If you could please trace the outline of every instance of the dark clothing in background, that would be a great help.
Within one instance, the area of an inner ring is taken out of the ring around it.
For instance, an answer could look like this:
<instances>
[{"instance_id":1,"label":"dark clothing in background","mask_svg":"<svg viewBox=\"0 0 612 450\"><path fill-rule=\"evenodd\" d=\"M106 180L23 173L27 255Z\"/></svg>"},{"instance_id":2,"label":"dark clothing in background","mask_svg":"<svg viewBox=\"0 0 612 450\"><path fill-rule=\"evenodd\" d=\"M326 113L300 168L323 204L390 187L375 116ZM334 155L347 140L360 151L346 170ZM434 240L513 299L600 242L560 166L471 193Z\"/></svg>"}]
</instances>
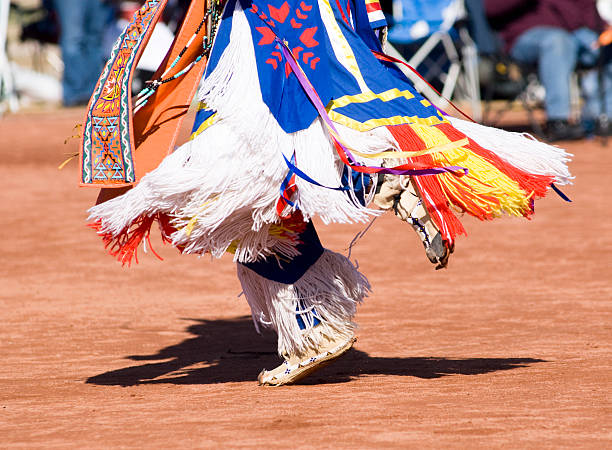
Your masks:
<instances>
[{"instance_id":1,"label":"dark clothing in background","mask_svg":"<svg viewBox=\"0 0 612 450\"><path fill-rule=\"evenodd\" d=\"M507 50L513 46L517 38L526 31L537 26L547 26L560 28L569 31L573 31L585 27L598 32L602 29L602 22L597 13L595 0L484 0L487 15L493 28L499 32Z\"/></svg>"},{"instance_id":2,"label":"dark clothing in background","mask_svg":"<svg viewBox=\"0 0 612 450\"><path fill-rule=\"evenodd\" d=\"M545 104L549 126L549 140L575 139L580 137L585 133L580 124L570 124L571 109L570 80L578 65L594 68L600 57L600 51L596 45L599 33L604 29L603 22L597 13L596 0L484 0L486 12L492 26L501 36L508 54L516 61L537 67L539 79L546 91ZM604 83L601 91L597 70L583 71L581 78L583 99L582 121L586 128L592 128L591 124L605 111L612 111L612 62L601 60L602 67L600 68Z\"/></svg>"},{"instance_id":3,"label":"dark clothing in background","mask_svg":"<svg viewBox=\"0 0 612 450\"><path fill-rule=\"evenodd\" d=\"M493 55L499 53L501 49L500 45L499 38L493 31L486 16L484 5L484 0L465 0L465 4L468 14L468 24L470 32L480 55Z\"/></svg>"}]
</instances>

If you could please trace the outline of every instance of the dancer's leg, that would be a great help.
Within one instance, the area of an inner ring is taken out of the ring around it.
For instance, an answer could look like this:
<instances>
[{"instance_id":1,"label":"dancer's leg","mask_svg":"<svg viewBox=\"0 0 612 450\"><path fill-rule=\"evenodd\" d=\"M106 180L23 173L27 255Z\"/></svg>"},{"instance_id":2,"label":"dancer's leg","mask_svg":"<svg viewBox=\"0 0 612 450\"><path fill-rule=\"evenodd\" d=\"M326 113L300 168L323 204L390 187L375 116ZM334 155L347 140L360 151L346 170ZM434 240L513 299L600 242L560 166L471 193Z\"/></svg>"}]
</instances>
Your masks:
<instances>
[{"instance_id":1,"label":"dancer's leg","mask_svg":"<svg viewBox=\"0 0 612 450\"><path fill-rule=\"evenodd\" d=\"M238 275L251 310L256 327L264 326L272 329L278 333L278 352L286 360L279 367L271 371L262 371L259 383L269 385L280 385L295 381L307 375L323 364L339 356L351 347L354 340L355 325L352 320L357 306L367 294L369 287L367 280L346 257L322 247L313 226L310 222L300 237L301 243L297 248L302 254L290 261L281 261L275 258L268 258L253 264L238 264Z\"/></svg>"}]
</instances>

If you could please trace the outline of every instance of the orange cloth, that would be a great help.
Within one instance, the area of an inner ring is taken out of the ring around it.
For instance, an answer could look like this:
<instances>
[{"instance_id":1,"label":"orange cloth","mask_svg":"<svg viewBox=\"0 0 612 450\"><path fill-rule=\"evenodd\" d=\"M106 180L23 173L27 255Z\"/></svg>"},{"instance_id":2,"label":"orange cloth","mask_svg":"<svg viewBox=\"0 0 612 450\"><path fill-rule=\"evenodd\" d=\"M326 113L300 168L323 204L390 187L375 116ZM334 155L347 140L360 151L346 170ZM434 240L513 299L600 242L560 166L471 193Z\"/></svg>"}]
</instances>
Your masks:
<instances>
[{"instance_id":1,"label":"orange cloth","mask_svg":"<svg viewBox=\"0 0 612 450\"><path fill-rule=\"evenodd\" d=\"M206 65L206 59L204 58L185 74L177 79L160 86L144 107L135 114L130 123L131 127L136 182L160 164L164 157L171 153L174 148L179 130L194 96ZM166 57L153 78L157 79L167 70L194 34L206 13L207 5L206 0L193 0L191 3L181 27ZM202 39L207 33L207 27L203 27L196 40L192 43L176 65L170 72L170 76L182 70L198 57L202 50ZM96 202L98 203L111 199L127 191L131 186L103 187Z\"/></svg>"}]
</instances>

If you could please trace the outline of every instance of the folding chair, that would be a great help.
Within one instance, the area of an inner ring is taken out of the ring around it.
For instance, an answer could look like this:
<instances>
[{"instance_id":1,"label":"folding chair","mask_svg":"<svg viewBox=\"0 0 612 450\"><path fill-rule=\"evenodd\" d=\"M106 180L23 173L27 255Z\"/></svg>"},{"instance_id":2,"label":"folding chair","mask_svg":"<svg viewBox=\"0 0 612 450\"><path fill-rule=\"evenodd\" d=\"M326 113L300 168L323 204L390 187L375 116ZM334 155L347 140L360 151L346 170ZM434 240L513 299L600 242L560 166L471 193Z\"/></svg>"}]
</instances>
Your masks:
<instances>
[{"instance_id":1,"label":"folding chair","mask_svg":"<svg viewBox=\"0 0 612 450\"><path fill-rule=\"evenodd\" d=\"M469 101L473 118L478 122L481 117L480 90L479 84L477 51L466 25L467 14L463 0L394 0L392 24L388 34L389 46L386 51L392 56L398 57L398 53L405 57L407 63L421 73L430 82L440 81L442 99L424 82L406 68L400 68L413 82L416 88L428 97L440 108L448 106L445 100L460 99ZM412 48L418 48L412 53Z\"/></svg>"},{"instance_id":2,"label":"folding chair","mask_svg":"<svg viewBox=\"0 0 612 450\"><path fill-rule=\"evenodd\" d=\"M7 110L14 111L18 109L19 105L14 85L12 72L6 51L8 27L8 22L10 7L10 0L0 0L0 115Z\"/></svg>"},{"instance_id":3,"label":"folding chair","mask_svg":"<svg viewBox=\"0 0 612 450\"><path fill-rule=\"evenodd\" d=\"M541 139L545 139L545 133L539 120L536 116L536 110L543 110L544 106L545 90L539 80L537 73L537 66L520 63L509 59L502 63L506 71L511 64L519 72L517 81L518 85L518 91L509 96L503 95L501 98L496 95L497 87L494 79L485 86L483 103L484 103L482 122L485 125L496 127L501 127L500 122L503 116L507 113L513 110L515 105L519 105L527 114L528 123L532 133ZM501 105L497 107L493 110L492 106L495 101L501 101ZM573 110L575 110L575 100L572 99Z\"/></svg>"}]
</instances>

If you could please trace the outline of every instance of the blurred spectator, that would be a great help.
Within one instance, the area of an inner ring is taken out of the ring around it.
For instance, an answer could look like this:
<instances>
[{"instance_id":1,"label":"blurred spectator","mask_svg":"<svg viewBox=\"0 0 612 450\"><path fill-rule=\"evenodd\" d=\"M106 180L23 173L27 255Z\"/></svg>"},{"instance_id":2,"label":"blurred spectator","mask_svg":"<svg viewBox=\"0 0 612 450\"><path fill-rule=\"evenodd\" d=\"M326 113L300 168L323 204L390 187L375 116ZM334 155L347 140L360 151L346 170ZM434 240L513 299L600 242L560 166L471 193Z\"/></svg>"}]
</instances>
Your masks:
<instances>
[{"instance_id":1,"label":"blurred spectator","mask_svg":"<svg viewBox=\"0 0 612 450\"><path fill-rule=\"evenodd\" d=\"M164 21L169 27L173 32L177 32L179 27L180 26L189 6L191 0L169 0L164 13Z\"/></svg>"},{"instance_id":2,"label":"blurred spectator","mask_svg":"<svg viewBox=\"0 0 612 450\"><path fill-rule=\"evenodd\" d=\"M143 88L147 80L151 79L166 55L174 39L174 32L183 19L187 7L191 0L182 3L178 0L169 0L164 9L161 21L157 23L151 36L140 57L136 70L133 75L132 84L132 91L136 93ZM117 1L115 16L106 28L104 36L104 52L106 58L110 54L117 40L131 21L136 13L142 7L143 1Z\"/></svg>"},{"instance_id":3,"label":"blurred spectator","mask_svg":"<svg viewBox=\"0 0 612 450\"><path fill-rule=\"evenodd\" d=\"M484 97L488 100L492 98L500 98L509 99L517 97L524 88L521 78L520 71L504 52L501 40L491 27L485 13L484 0L464 0L468 15L468 24L470 32L478 51L479 80Z\"/></svg>"},{"instance_id":4,"label":"blurred spectator","mask_svg":"<svg viewBox=\"0 0 612 450\"><path fill-rule=\"evenodd\" d=\"M57 12L60 24L60 44L64 63L63 88L63 104L68 107L87 103L100 74L106 56L103 51L103 39L105 28L114 15L110 0L53 0L53 6Z\"/></svg>"},{"instance_id":5,"label":"blurred spectator","mask_svg":"<svg viewBox=\"0 0 612 450\"><path fill-rule=\"evenodd\" d=\"M465 5L467 10L470 33L474 41L480 55L495 55L501 52L501 42L495 33L491 28L485 13L484 0L465 0Z\"/></svg>"},{"instance_id":6,"label":"blurred spectator","mask_svg":"<svg viewBox=\"0 0 612 450\"><path fill-rule=\"evenodd\" d=\"M135 13L145 3L141 0L114 0L115 9L115 13L113 18L107 27L104 36L104 48L105 56L109 55L115 43L116 39L120 36L124 29L132 20ZM163 13L161 21L171 33L175 33L181 24L191 0L168 0Z\"/></svg>"},{"instance_id":7,"label":"blurred spectator","mask_svg":"<svg viewBox=\"0 0 612 450\"><path fill-rule=\"evenodd\" d=\"M112 15L105 29L103 36L103 44L102 49L105 60L109 57L116 42L117 38L121 35L125 28L132 20L134 15L142 5L142 1L130 1L114 0L112 3L113 6Z\"/></svg>"},{"instance_id":8,"label":"blurred spectator","mask_svg":"<svg viewBox=\"0 0 612 450\"><path fill-rule=\"evenodd\" d=\"M570 78L578 63L592 67L597 63L598 51L596 45L598 34L602 29L602 22L597 13L595 0L485 0L486 12L493 28L499 31L507 51L513 59L523 63L537 65L540 79L546 91L545 103L548 121L548 137L551 141L581 138L584 134L583 125L570 123ZM596 119L587 115L597 114L599 108L597 95L589 95L585 98L587 104L584 111L587 120ZM608 97L612 93L608 90Z\"/></svg>"},{"instance_id":9,"label":"blurred spectator","mask_svg":"<svg viewBox=\"0 0 612 450\"><path fill-rule=\"evenodd\" d=\"M12 4L10 5L21 15L30 11L36 11L42 14L38 20L35 20L23 25L20 37L22 41L29 40L34 40L38 42L56 44L59 42L59 29L57 17L52 0L43 0L40 8L28 9Z\"/></svg>"}]
</instances>

